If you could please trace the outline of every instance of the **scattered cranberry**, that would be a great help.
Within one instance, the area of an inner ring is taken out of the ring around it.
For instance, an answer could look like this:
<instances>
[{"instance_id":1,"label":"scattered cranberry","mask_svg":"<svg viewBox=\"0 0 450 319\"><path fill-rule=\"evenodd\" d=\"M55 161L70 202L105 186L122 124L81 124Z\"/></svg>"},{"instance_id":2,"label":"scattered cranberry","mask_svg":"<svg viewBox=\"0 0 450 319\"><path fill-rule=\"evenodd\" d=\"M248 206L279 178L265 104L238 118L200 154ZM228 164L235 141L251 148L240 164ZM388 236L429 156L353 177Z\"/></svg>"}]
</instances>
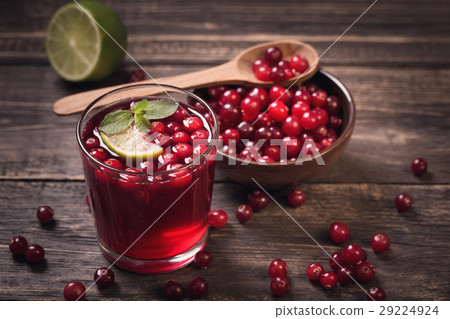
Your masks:
<instances>
[{"instance_id":1,"label":"scattered cranberry","mask_svg":"<svg viewBox=\"0 0 450 319\"><path fill-rule=\"evenodd\" d=\"M108 160L103 161L104 164L108 166L119 170L123 169L123 165L121 161L117 159L113 158L106 159Z\"/></svg>"},{"instance_id":2,"label":"scattered cranberry","mask_svg":"<svg viewBox=\"0 0 450 319\"><path fill-rule=\"evenodd\" d=\"M285 80L286 80L286 73L284 69L278 66L273 66L270 72L270 79L274 82L281 82Z\"/></svg>"},{"instance_id":3,"label":"scattered cranberry","mask_svg":"<svg viewBox=\"0 0 450 319\"><path fill-rule=\"evenodd\" d=\"M295 55L291 57L290 64L291 68L300 73L302 73L306 71L309 67L309 63L307 59L304 57L300 55Z\"/></svg>"},{"instance_id":4,"label":"scattered cranberry","mask_svg":"<svg viewBox=\"0 0 450 319\"><path fill-rule=\"evenodd\" d=\"M37 217L39 221L43 224L45 224L50 222L53 220L54 212L52 208L48 206L39 206L37 212Z\"/></svg>"},{"instance_id":5,"label":"scattered cranberry","mask_svg":"<svg viewBox=\"0 0 450 319\"><path fill-rule=\"evenodd\" d=\"M206 295L206 294L208 290L208 285L207 281L203 278L201 277L197 277L191 281L189 288L192 295L197 298L201 298Z\"/></svg>"},{"instance_id":6,"label":"scattered cranberry","mask_svg":"<svg viewBox=\"0 0 450 319\"><path fill-rule=\"evenodd\" d=\"M306 194L301 190L297 189L292 191L288 194L288 201L291 206L295 207L299 207L303 205L306 201Z\"/></svg>"},{"instance_id":7,"label":"scattered cranberry","mask_svg":"<svg viewBox=\"0 0 450 319\"><path fill-rule=\"evenodd\" d=\"M264 151L264 155L269 157L275 161L279 161L280 160L281 152L279 147L275 145L270 145L266 147Z\"/></svg>"},{"instance_id":8,"label":"scattered cranberry","mask_svg":"<svg viewBox=\"0 0 450 319\"><path fill-rule=\"evenodd\" d=\"M417 158L413 160L411 164L411 169L415 175L419 176L424 174L427 170L427 163L424 159L420 158Z\"/></svg>"},{"instance_id":9,"label":"scattered cranberry","mask_svg":"<svg viewBox=\"0 0 450 319\"><path fill-rule=\"evenodd\" d=\"M28 243L26 239L22 236L15 236L9 240L9 248L11 252L15 255L23 255L25 250L28 246Z\"/></svg>"},{"instance_id":10,"label":"scattered cranberry","mask_svg":"<svg viewBox=\"0 0 450 319\"><path fill-rule=\"evenodd\" d=\"M344 262L348 264L349 265L356 265L356 264L364 259L364 250L358 245L353 243L346 246L342 254Z\"/></svg>"},{"instance_id":11,"label":"scattered cranberry","mask_svg":"<svg viewBox=\"0 0 450 319\"><path fill-rule=\"evenodd\" d=\"M44 258L45 256L45 252L43 247L39 245L35 244L37 245L31 245L26 247L24 251L24 256L26 260L27 261L31 263L37 263L41 262Z\"/></svg>"},{"instance_id":12,"label":"scattered cranberry","mask_svg":"<svg viewBox=\"0 0 450 319\"><path fill-rule=\"evenodd\" d=\"M370 242L372 248L375 253L383 253L387 251L389 249L390 245L390 241L387 235L383 233L378 233L374 235L373 235Z\"/></svg>"},{"instance_id":13,"label":"scattered cranberry","mask_svg":"<svg viewBox=\"0 0 450 319\"><path fill-rule=\"evenodd\" d=\"M319 125L318 121L317 116L316 114L310 111L303 113L302 117L300 118L300 122L301 126L305 128L306 130L310 130L311 131L316 129Z\"/></svg>"},{"instance_id":14,"label":"scattered cranberry","mask_svg":"<svg viewBox=\"0 0 450 319\"><path fill-rule=\"evenodd\" d=\"M262 65L254 71L255 76L258 80L267 82L270 81L271 81L271 70L270 66L266 65Z\"/></svg>"},{"instance_id":15,"label":"scattered cranberry","mask_svg":"<svg viewBox=\"0 0 450 319\"><path fill-rule=\"evenodd\" d=\"M100 142L99 142L98 138L94 137L91 137L87 139L86 140L84 143L85 147L90 150L90 149L97 148L100 146Z\"/></svg>"},{"instance_id":16,"label":"scattered cranberry","mask_svg":"<svg viewBox=\"0 0 450 319\"><path fill-rule=\"evenodd\" d=\"M343 258L342 252L336 252L330 257L329 262L329 264L331 268L334 272L338 272L341 267L347 266Z\"/></svg>"},{"instance_id":17,"label":"scattered cranberry","mask_svg":"<svg viewBox=\"0 0 450 319\"><path fill-rule=\"evenodd\" d=\"M86 295L86 290L85 286L81 283L77 281L70 281L64 288L64 299L67 301L81 301L85 299Z\"/></svg>"},{"instance_id":18,"label":"scattered cranberry","mask_svg":"<svg viewBox=\"0 0 450 319\"><path fill-rule=\"evenodd\" d=\"M240 135L238 130L237 129L229 128L222 133L223 142L225 145L229 145L230 141L233 141L236 146L240 139Z\"/></svg>"},{"instance_id":19,"label":"scattered cranberry","mask_svg":"<svg viewBox=\"0 0 450 319\"><path fill-rule=\"evenodd\" d=\"M330 271L324 273L323 274L320 279L320 283L322 287L326 289L330 289L337 285L338 281L338 277L337 276L334 272Z\"/></svg>"},{"instance_id":20,"label":"scattered cranberry","mask_svg":"<svg viewBox=\"0 0 450 319\"><path fill-rule=\"evenodd\" d=\"M308 277L311 281L319 281L322 276L324 272L323 266L321 264L317 263L313 263L308 266L306 273Z\"/></svg>"},{"instance_id":21,"label":"scattered cranberry","mask_svg":"<svg viewBox=\"0 0 450 319\"><path fill-rule=\"evenodd\" d=\"M164 288L165 295L168 300L174 300L179 301L183 299L184 295L184 290L182 286L177 282L170 280L165 284L165 290Z\"/></svg>"},{"instance_id":22,"label":"scattered cranberry","mask_svg":"<svg viewBox=\"0 0 450 319\"><path fill-rule=\"evenodd\" d=\"M302 128L300 125L300 121L298 117L294 115L286 117L286 118L282 124L282 132L288 136L298 136L300 133Z\"/></svg>"},{"instance_id":23,"label":"scattered cranberry","mask_svg":"<svg viewBox=\"0 0 450 319\"><path fill-rule=\"evenodd\" d=\"M242 116L241 112L240 107L234 104L227 103L220 108L219 114L221 118L225 121L234 125L240 122Z\"/></svg>"},{"instance_id":24,"label":"scattered cranberry","mask_svg":"<svg viewBox=\"0 0 450 319\"><path fill-rule=\"evenodd\" d=\"M325 105L327 102L327 93L323 90L319 89L317 90L311 94L311 102L314 107L318 107L319 108L325 106Z\"/></svg>"},{"instance_id":25,"label":"scattered cranberry","mask_svg":"<svg viewBox=\"0 0 450 319\"><path fill-rule=\"evenodd\" d=\"M367 292L367 300L372 301L385 301L386 299L386 295L385 291L381 288L377 287L371 287Z\"/></svg>"},{"instance_id":26,"label":"scattered cranberry","mask_svg":"<svg viewBox=\"0 0 450 319\"><path fill-rule=\"evenodd\" d=\"M130 76L128 80L129 83L142 81L146 79L146 74L144 70L140 68L132 71Z\"/></svg>"},{"instance_id":27,"label":"scattered cranberry","mask_svg":"<svg viewBox=\"0 0 450 319\"><path fill-rule=\"evenodd\" d=\"M375 276L375 269L373 265L369 262L367 261L363 261L355 266L354 269L355 273L355 277L359 282L363 283L367 283L373 280Z\"/></svg>"},{"instance_id":28,"label":"scattered cranberry","mask_svg":"<svg viewBox=\"0 0 450 319\"><path fill-rule=\"evenodd\" d=\"M329 115L338 115L340 111L341 106L339 100L336 96L329 96L328 95L326 104L324 107L326 111Z\"/></svg>"},{"instance_id":29,"label":"scattered cranberry","mask_svg":"<svg viewBox=\"0 0 450 319\"><path fill-rule=\"evenodd\" d=\"M330 225L329 230L329 235L330 237L335 243L340 244L345 242L349 239L350 233L348 226L341 222L335 222Z\"/></svg>"},{"instance_id":30,"label":"scattered cranberry","mask_svg":"<svg viewBox=\"0 0 450 319\"><path fill-rule=\"evenodd\" d=\"M286 277L276 277L271 280L270 287L272 293L276 296L283 296L287 294L290 290L290 282L288 278Z\"/></svg>"},{"instance_id":31,"label":"scattered cranberry","mask_svg":"<svg viewBox=\"0 0 450 319\"><path fill-rule=\"evenodd\" d=\"M395 199L395 206L396 206L398 211L400 212L404 212L409 210L412 207L413 201L410 195L409 195L405 193L399 193Z\"/></svg>"},{"instance_id":32,"label":"scattered cranberry","mask_svg":"<svg viewBox=\"0 0 450 319\"><path fill-rule=\"evenodd\" d=\"M239 205L236 211L236 216L238 220L242 223L243 223L251 219L253 212L252 207L246 204L241 204L243 205Z\"/></svg>"},{"instance_id":33,"label":"scattered cranberry","mask_svg":"<svg viewBox=\"0 0 450 319\"><path fill-rule=\"evenodd\" d=\"M269 276L273 278L280 277L286 277L287 275L288 269L287 265L284 260L280 259L276 259L272 261L269 266L268 271Z\"/></svg>"},{"instance_id":34,"label":"scattered cranberry","mask_svg":"<svg viewBox=\"0 0 450 319\"><path fill-rule=\"evenodd\" d=\"M253 190L248 196L248 200L247 198L248 203L255 212L264 209L269 203L269 196L264 192L260 190Z\"/></svg>"},{"instance_id":35,"label":"scattered cranberry","mask_svg":"<svg viewBox=\"0 0 450 319\"><path fill-rule=\"evenodd\" d=\"M102 162L108 158L108 154L106 152L103 148L95 148L89 151L90 155L91 155L97 160Z\"/></svg>"},{"instance_id":36,"label":"scattered cranberry","mask_svg":"<svg viewBox=\"0 0 450 319\"><path fill-rule=\"evenodd\" d=\"M205 269L210 265L212 261L212 257L210 253L207 251L203 250L196 253L194 259L194 264L199 267Z\"/></svg>"},{"instance_id":37,"label":"scattered cranberry","mask_svg":"<svg viewBox=\"0 0 450 319\"><path fill-rule=\"evenodd\" d=\"M227 213L225 211L218 209L217 210L213 210L209 212L208 216L208 220L210 225L215 228L219 228L224 226L227 223L228 217Z\"/></svg>"},{"instance_id":38,"label":"scattered cranberry","mask_svg":"<svg viewBox=\"0 0 450 319\"><path fill-rule=\"evenodd\" d=\"M338 280L341 286L345 286L351 284L353 281L352 277L353 279L355 276L354 270L352 267L348 266L343 266L342 268L337 271Z\"/></svg>"},{"instance_id":39,"label":"scattered cranberry","mask_svg":"<svg viewBox=\"0 0 450 319\"><path fill-rule=\"evenodd\" d=\"M175 132L172 136L172 139L173 143L186 143L190 141L190 137L189 134L183 131L177 131L179 132Z\"/></svg>"},{"instance_id":40,"label":"scattered cranberry","mask_svg":"<svg viewBox=\"0 0 450 319\"><path fill-rule=\"evenodd\" d=\"M253 62L252 67L253 72L256 72L257 69L263 66L268 66L268 64L266 60L262 59L258 59Z\"/></svg>"},{"instance_id":41,"label":"scattered cranberry","mask_svg":"<svg viewBox=\"0 0 450 319\"><path fill-rule=\"evenodd\" d=\"M235 90L233 89L229 89L223 93L219 100L219 104L221 105L230 104L239 105L241 101L241 97L239 93Z\"/></svg>"},{"instance_id":42,"label":"scattered cranberry","mask_svg":"<svg viewBox=\"0 0 450 319\"><path fill-rule=\"evenodd\" d=\"M104 267L97 269L94 274L94 281L99 288L106 288L110 286L114 283L115 277L113 270Z\"/></svg>"},{"instance_id":43,"label":"scattered cranberry","mask_svg":"<svg viewBox=\"0 0 450 319\"><path fill-rule=\"evenodd\" d=\"M203 127L203 123L201 119L198 117L194 116L190 116L183 120L183 126L186 131L191 133Z\"/></svg>"},{"instance_id":44,"label":"scattered cranberry","mask_svg":"<svg viewBox=\"0 0 450 319\"><path fill-rule=\"evenodd\" d=\"M287 107L284 102L280 101L276 101L269 104L268 109L268 113L272 119L276 122L282 122L288 117L289 111Z\"/></svg>"},{"instance_id":45,"label":"scattered cranberry","mask_svg":"<svg viewBox=\"0 0 450 319\"><path fill-rule=\"evenodd\" d=\"M266 49L264 57L265 61L271 66L275 66L276 65L282 60L283 56L283 54L280 48L275 46L273 46Z\"/></svg>"},{"instance_id":46,"label":"scattered cranberry","mask_svg":"<svg viewBox=\"0 0 450 319\"><path fill-rule=\"evenodd\" d=\"M161 133L165 132L165 124L159 121L153 121L151 124L150 128L150 132L156 132Z\"/></svg>"}]
</instances>

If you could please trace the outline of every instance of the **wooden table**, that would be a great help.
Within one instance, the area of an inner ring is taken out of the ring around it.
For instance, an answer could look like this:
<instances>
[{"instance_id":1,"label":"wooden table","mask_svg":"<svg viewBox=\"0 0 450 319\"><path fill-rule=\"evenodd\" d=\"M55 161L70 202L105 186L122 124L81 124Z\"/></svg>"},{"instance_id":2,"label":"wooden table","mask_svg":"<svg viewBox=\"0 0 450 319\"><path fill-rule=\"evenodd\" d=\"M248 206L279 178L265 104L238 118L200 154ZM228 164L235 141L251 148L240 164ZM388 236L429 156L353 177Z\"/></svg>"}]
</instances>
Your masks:
<instances>
[{"instance_id":1,"label":"wooden table","mask_svg":"<svg viewBox=\"0 0 450 319\"><path fill-rule=\"evenodd\" d=\"M289 208L285 199L286 191L272 193L312 236L331 253L344 247L332 244L327 234L328 225L337 219L346 222L352 231L351 240L364 246L377 270L376 280L364 287L379 286L384 288L390 300L444 300L450 297L449 261L450 183L450 37L450 2L442 0L410 0L380 1L322 57L321 66L341 79L350 89L357 104L357 119L354 134L346 151L331 169L301 186L308 196L307 204L297 209ZM94 226L85 201L85 189L81 164L75 139L75 126L78 116L59 117L53 114L52 105L55 100L71 93L123 82L135 65L127 58L119 72L104 82L92 84L72 84L62 81L50 67L44 51L45 28L52 13L69 0L39 1L20 1L0 2L0 217L0 300L61 300L63 287L69 280L78 280L89 286L96 268L109 265L97 248ZM301 1L181 1L126 1L103 1L119 12L128 30L129 52L155 77L197 70L224 62L246 47L261 42L280 39L298 39L311 43L321 53L370 5L372 1L341 0ZM166 280L173 279L187 285L193 277L202 276L209 281L208 300L366 300L363 292L355 285L326 291L306 278L305 269L310 262L328 263L328 258L294 222L274 203L245 224L238 223L233 213L237 205L244 202L247 191L217 172L212 207L227 210L231 218L225 228L210 231L207 247L215 259L208 270L197 269L192 265L176 272L162 275L137 275L115 268L116 286L102 291L94 287L88 291L88 300L164 300L162 290ZM8 249L8 240L17 233L26 236L31 242L43 245L46 250L46 261L33 266L13 258ZM292 289L284 298L275 298L270 293L267 269L271 259L282 258L288 263ZM375 255L370 248L370 237L377 232L384 232L391 237L391 249L387 254ZM38 223L34 213L39 205L51 205L56 211L56 225L45 228ZM413 210L398 214L392 202L399 192L408 192L414 199ZM409 167L412 159L419 156L428 160L429 173L419 178L412 174Z\"/></svg>"}]
</instances>

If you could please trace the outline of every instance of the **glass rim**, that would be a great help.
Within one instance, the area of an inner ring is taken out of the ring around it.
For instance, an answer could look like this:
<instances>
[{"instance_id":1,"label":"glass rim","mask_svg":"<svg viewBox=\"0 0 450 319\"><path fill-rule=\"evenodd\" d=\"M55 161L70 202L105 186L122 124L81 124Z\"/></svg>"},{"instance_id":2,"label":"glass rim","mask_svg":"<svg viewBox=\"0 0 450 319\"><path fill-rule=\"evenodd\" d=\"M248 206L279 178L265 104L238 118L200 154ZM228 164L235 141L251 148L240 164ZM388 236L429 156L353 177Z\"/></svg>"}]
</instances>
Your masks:
<instances>
[{"instance_id":1,"label":"glass rim","mask_svg":"<svg viewBox=\"0 0 450 319\"><path fill-rule=\"evenodd\" d=\"M158 176L166 174L171 174L175 172L190 168L201 162L205 157L209 155L215 146L215 143L218 139L219 132L217 116L209 104L197 95L187 90L170 85L164 84L143 83L141 84L137 84L129 85L115 89L103 94L92 101L82 112L77 122L76 131L77 144L86 156L100 166L110 171L116 172L120 174L124 174L138 176ZM178 168L163 171L143 172L131 172L109 166L100 161L90 154L84 145L81 138L82 124L87 115L99 101L106 97L121 91L129 90L141 87L157 87L158 87L171 89L187 95L202 103L212 115L214 127L211 127L212 137L208 143L207 149L201 154L192 160L192 162L185 164Z\"/></svg>"}]
</instances>

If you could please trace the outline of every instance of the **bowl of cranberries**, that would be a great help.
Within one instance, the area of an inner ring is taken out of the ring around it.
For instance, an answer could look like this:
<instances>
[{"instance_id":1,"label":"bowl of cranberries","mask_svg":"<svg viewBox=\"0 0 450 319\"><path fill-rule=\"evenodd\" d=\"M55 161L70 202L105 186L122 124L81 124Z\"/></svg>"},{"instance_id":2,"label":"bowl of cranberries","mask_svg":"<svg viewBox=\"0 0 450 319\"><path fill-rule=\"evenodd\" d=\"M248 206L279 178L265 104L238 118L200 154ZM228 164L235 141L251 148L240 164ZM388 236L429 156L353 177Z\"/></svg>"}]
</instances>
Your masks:
<instances>
[{"instance_id":1,"label":"bowl of cranberries","mask_svg":"<svg viewBox=\"0 0 450 319\"><path fill-rule=\"evenodd\" d=\"M217 165L230 179L247 186L255 186L255 181L269 190L297 184L323 172L337 160L350 140L355 123L355 107L353 99L347 88L335 76L320 68L317 73L307 82L284 87L277 83L264 87L249 87L226 85L219 85L197 90L196 93L203 97L218 115L220 133L218 145Z\"/></svg>"}]
</instances>

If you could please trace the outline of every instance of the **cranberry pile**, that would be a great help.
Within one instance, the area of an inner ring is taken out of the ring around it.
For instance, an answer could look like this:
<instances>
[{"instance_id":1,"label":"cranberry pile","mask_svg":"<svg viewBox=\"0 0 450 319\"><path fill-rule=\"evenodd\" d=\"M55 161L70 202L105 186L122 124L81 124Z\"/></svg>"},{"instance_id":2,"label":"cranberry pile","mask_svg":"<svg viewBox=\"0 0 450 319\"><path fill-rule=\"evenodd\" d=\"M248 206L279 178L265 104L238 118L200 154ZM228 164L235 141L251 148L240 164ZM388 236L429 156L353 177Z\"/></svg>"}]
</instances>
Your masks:
<instances>
[{"instance_id":1,"label":"cranberry pile","mask_svg":"<svg viewBox=\"0 0 450 319\"><path fill-rule=\"evenodd\" d=\"M273 46L266 49L264 56L263 57L254 61L252 67L253 72L256 78L261 81L266 81L281 82L289 79L306 71L309 67L309 63L307 59L300 55L295 55L290 58L290 60L283 60L283 52L279 47Z\"/></svg>"},{"instance_id":2,"label":"cranberry pile","mask_svg":"<svg viewBox=\"0 0 450 319\"><path fill-rule=\"evenodd\" d=\"M221 85L208 88L204 94L206 99L218 116L221 142L219 146L223 153L243 159L268 163L294 161L300 158L315 155L331 145L338 139L342 124L342 116L341 103L337 97L329 94L312 82L288 89L275 85L267 90L260 87L252 88L227 86Z\"/></svg>"}]
</instances>

